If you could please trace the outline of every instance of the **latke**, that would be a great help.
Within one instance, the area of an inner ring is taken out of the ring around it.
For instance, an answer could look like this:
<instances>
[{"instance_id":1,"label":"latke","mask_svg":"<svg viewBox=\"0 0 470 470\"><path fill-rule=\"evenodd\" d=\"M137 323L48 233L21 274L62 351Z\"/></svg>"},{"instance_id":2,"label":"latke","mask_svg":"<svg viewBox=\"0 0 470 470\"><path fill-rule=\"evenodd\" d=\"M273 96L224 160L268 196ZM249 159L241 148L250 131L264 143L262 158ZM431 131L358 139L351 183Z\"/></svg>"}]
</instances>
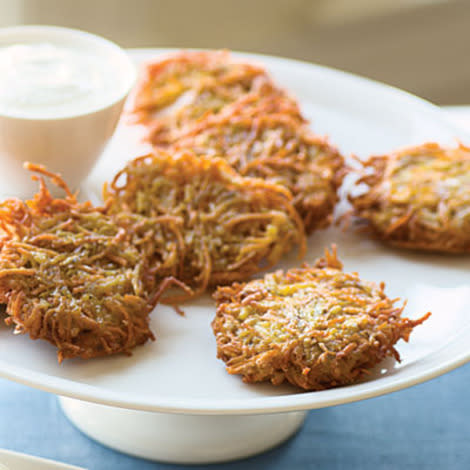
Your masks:
<instances>
[{"instance_id":1,"label":"latke","mask_svg":"<svg viewBox=\"0 0 470 470\"><path fill-rule=\"evenodd\" d=\"M216 316L212 323L217 345L217 357L225 361L227 371L231 374L240 374L247 383L270 381L276 385L285 381L307 390L319 390L353 383L366 375L369 370L389 355L399 360L399 356L393 345L400 339L407 341L413 328L428 318L429 313L416 321L401 317L403 306L395 306L396 301L388 298L384 292L384 285L361 280L356 273L345 273L334 249L332 253L326 252L325 258L318 260L315 266L274 272L261 279L219 288L214 295L217 305Z\"/></svg>"}]
</instances>

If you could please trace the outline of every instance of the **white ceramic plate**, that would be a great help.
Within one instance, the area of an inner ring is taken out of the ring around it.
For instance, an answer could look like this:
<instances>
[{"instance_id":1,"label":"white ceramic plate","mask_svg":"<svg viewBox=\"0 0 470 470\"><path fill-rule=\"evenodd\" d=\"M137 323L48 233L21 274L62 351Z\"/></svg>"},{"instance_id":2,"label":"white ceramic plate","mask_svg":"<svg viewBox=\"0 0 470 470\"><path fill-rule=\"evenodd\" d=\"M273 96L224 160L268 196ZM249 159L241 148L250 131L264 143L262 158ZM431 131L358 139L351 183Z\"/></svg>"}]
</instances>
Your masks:
<instances>
[{"instance_id":1,"label":"white ceramic plate","mask_svg":"<svg viewBox=\"0 0 470 470\"><path fill-rule=\"evenodd\" d=\"M54 461L6 450L0 449L0 470L85 470L85 469L69 465Z\"/></svg>"},{"instance_id":2,"label":"white ceramic plate","mask_svg":"<svg viewBox=\"0 0 470 470\"><path fill-rule=\"evenodd\" d=\"M0 376L61 395L98 403L139 410L201 414L244 414L311 409L364 399L404 388L444 373L470 360L468 308L470 301L470 260L465 257L429 255L391 249L360 236L333 228L310 237L307 261L314 261L332 241L337 244L346 269L357 271L366 279L387 282L387 294L408 299L407 316L417 317L431 309L433 317L413 332L410 344L398 343L398 349L404 360L399 364L389 361L381 364L367 380L360 384L320 392L302 393L289 386L274 387L268 384L246 385L238 377L226 374L223 362L217 360L215 343L210 326L215 310L209 296L184 306L186 317L180 317L170 308L158 306L152 316L152 327L158 341L137 348L132 357L120 356L89 361L70 360L59 366L54 348L46 343L13 336L8 328L0 327ZM353 153L363 156L429 140L452 143L458 132L446 119L445 114L430 104L396 89L338 71L305 63L265 56L247 56L266 65L278 82L289 89L299 100L315 131L328 134L346 155ZM98 192L97 188L129 159L147 150L137 142L141 131L122 125L87 184L88 190ZM142 50L130 52L137 62L162 54L162 50ZM284 268L298 263L294 254L283 263Z\"/></svg>"}]
</instances>

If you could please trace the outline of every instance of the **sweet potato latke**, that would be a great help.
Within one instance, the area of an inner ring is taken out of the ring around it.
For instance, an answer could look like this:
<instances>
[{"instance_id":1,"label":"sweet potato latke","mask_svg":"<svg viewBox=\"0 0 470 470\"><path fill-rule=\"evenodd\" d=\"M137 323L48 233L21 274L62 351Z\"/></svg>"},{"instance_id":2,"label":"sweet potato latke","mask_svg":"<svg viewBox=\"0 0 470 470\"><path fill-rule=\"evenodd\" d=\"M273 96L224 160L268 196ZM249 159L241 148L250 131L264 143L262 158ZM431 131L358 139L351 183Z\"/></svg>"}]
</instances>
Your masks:
<instances>
[{"instance_id":1,"label":"sweet potato latke","mask_svg":"<svg viewBox=\"0 0 470 470\"><path fill-rule=\"evenodd\" d=\"M44 339L57 346L59 361L73 357L89 358L122 352L129 353L131 349L153 337L148 324L148 316L156 301L157 279L171 270L166 266L172 263L170 250L162 255L156 248L157 241L162 238L161 228L173 222L162 218L153 220L130 214L110 217L103 208L95 208L90 202L79 203L60 178L47 172L43 167L28 165L30 169L52 178L53 182L64 189L66 197L62 199L53 198L46 187L43 177L40 178L40 190L33 199L25 202L12 198L0 204L0 227L3 233L0 243L0 303L7 304L7 323L16 325L15 333L28 333L32 339Z\"/></svg>"},{"instance_id":2,"label":"sweet potato latke","mask_svg":"<svg viewBox=\"0 0 470 470\"><path fill-rule=\"evenodd\" d=\"M356 183L368 185L367 192L350 198L355 214L366 222L371 231L379 238L393 245L415 249L457 253L470 252L470 149L461 145L456 148L443 148L437 144L431 143L398 152L390 155L373 157L363 163L365 175Z\"/></svg>"},{"instance_id":3,"label":"sweet potato latke","mask_svg":"<svg viewBox=\"0 0 470 470\"><path fill-rule=\"evenodd\" d=\"M243 99L246 107L250 103L274 96L278 98L276 105L300 115L296 103L281 90L275 87L263 68L254 65L233 60L227 51L209 51L205 52L184 52L173 54L165 59L147 65L135 92L131 111L137 120L149 126L149 140L156 145L164 145L174 142L182 129L196 121L204 115L217 113L229 105Z\"/></svg>"},{"instance_id":4,"label":"sweet potato latke","mask_svg":"<svg viewBox=\"0 0 470 470\"><path fill-rule=\"evenodd\" d=\"M330 224L333 210L338 199L337 190L341 184L345 171L344 161L341 155L323 138L315 136L297 118L285 113L267 113L264 105L252 108L239 107L230 113L226 112L209 116L193 127L174 144L177 149L191 149L197 153L222 157L242 175L260 177L288 188L294 196L294 205L302 218L307 232L326 227Z\"/></svg>"},{"instance_id":5,"label":"sweet potato latke","mask_svg":"<svg viewBox=\"0 0 470 470\"><path fill-rule=\"evenodd\" d=\"M302 222L291 203L291 196L284 188L258 179L240 177L224 160L202 156L198 157L192 153L184 152L173 157L162 152L132 160L104 190L104 199L112 213L128 212L150 217L168 216L179 221L181 225L175 226L178 266L173 275L178 279L194 289L193 296L203 292L209 285L224 284L239 280L245 280L253 274L278 262L283 254L289 250L294 243L299 243L301 255L305 249L305 236ZM182 298L167 298L166 302L176 302Z\"/></svg>"},{"instance_id":6,"label":"sweet potato latke","mask_svg":"<svg viewBox=\"0 0 470 470\"><path fill-rule=\"evenodd\" d=\"M285 380L306 390L318 390L353 383L366 374L368 370L388 356L400 358L393 345L400 339L407 340L413 328L428 318L428 314L417 320L401 318L403 307L395 306L396 300L389 299L384 292L384 286L361 280L356 273L344 273L334 248L332 253L326 252L325 258L318 260L315 266L268 274L262 279L226 287L220 287L214 295L218 305L216 316L212 324L217 343L218 357L226 363L227 371L232 374L241 374L247 383L270 380L274 384L280 384Z\"/></svg>"}]
</instances>

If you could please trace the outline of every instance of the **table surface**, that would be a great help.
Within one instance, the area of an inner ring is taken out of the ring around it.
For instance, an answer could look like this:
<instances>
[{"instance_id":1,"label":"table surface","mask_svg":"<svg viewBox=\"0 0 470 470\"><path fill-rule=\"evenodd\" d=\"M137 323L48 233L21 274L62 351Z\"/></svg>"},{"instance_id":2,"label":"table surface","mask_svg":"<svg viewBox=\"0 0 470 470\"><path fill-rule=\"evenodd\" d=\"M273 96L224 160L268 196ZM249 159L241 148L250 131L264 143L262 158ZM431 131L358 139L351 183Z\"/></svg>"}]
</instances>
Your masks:
<instances>
[{"instance_id":1,"label":"table surface","mask_svg":"<svg viewBox=\"0 0 470 470\"><path fill-rule=\"evenodd\" d=\"M301 432L279 447L262 455L237 462L207 467L229 470L267 468L274 470L288 468L315 468L326 470L353 468L381 470L393 468L410 469L440 469L466 470L470 468L470 448L468 444L470 433L470 402L467 390L470 379L470 363L459 369L426 383L385 396L351 404L311 411ZM151 470L195 468L190 467L160 464L133 458L108 449L87 438L69 423L62 413L55 396L0 379L0 447L77 465L93 470ZM470 130L470 107L449 108L452 117L463 126Z\"/></svg>"}]
</instances>

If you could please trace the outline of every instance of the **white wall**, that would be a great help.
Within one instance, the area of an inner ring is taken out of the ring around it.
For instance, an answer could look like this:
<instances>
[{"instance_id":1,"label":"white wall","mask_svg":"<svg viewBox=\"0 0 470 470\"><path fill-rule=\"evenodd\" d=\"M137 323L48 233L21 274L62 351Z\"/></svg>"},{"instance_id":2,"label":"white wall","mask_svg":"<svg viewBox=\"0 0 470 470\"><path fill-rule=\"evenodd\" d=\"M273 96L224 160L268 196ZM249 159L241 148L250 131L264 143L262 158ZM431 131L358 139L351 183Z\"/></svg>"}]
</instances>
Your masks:
<instances>
[{"instance_id":1,"label":"white wall","mask_svg":"<svg viewBox=\"0 0 470 470\"><path fill-rule=\"evenodd\" d=\"M23 0L0 0L0 27L7 26L14 24L22 23L23 19Z\"/></svg>"}]
</instances>

